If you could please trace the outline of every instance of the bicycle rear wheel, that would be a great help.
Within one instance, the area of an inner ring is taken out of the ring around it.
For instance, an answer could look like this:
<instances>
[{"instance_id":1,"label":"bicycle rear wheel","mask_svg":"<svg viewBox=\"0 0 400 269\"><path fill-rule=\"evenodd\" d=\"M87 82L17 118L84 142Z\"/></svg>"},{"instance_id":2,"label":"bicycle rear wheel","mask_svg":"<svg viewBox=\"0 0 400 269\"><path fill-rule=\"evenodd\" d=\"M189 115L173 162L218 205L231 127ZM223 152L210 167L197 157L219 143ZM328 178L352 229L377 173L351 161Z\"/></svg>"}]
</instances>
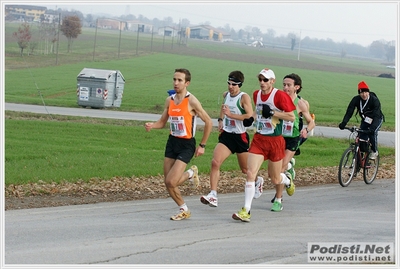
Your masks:
<instances>
[{"instance_id":1,"label":"bicycle rear wheel","mask_svg":"<svg viewBox=\"0 0 400 269\"><path fill-rule=\"evenodd\" d=\"M380 160L379 155L374 159L370 159L369 157L370 155L370 151L365 158L366 158L366 162L363 169L363 174L364 182L367 184L371 184L374 180L376 178L378 170Z\"/></svg>"},{"instance_id":2,"label":"bicycle rear wheel","mask_svg":"<svg viewBox=\"0 0 400 269\"><path fill-rule=\"evenodd\" d=\"M350 147L345 150L345 151L342 156L339 165L338 178L339 184L343 187L347 187L351 182L354 176L355 176L357 163L357 157L354 151L354 147Z\"/></svg>"}]
</instances>

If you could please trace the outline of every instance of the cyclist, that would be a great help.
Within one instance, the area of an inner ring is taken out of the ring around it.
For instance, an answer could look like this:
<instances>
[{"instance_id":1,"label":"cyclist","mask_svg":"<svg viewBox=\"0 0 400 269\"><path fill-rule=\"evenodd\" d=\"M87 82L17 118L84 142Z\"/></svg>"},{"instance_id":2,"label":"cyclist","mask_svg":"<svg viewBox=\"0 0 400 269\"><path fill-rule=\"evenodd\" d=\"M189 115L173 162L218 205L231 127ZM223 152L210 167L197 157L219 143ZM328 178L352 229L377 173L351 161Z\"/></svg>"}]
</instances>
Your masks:
<instances>
[{"instance_id":1,"label":"cyclist","mask_svg":"<svg viewBox=\"0 0 400 269\"><path fill-rule=\"evenodd\" d=\"M381 104L378 98L374 92L370 92L368 85L363 81L358 83L358 92L359 94L353 97L348 106L345 114L342 121L339 125L339 129L343 130L353 114L355 109L357 108L356 117L358 113L362 120L360 125L360 129L365 130L370 132L368 133L360 133L360 139L365 140L370 140L372 153L370 155L370 159L374 159L378 156L377 139L378 132L384 120L384 116L381 110Z\"/></svg>"}]
</instances>

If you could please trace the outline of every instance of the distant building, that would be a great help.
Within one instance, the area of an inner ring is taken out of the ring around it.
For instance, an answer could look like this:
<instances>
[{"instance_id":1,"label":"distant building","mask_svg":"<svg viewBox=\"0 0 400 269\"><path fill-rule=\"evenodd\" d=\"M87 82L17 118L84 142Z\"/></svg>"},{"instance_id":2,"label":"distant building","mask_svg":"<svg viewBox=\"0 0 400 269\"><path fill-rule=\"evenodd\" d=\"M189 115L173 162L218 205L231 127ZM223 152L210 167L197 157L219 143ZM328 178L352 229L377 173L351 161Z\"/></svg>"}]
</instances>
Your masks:
<instances>
[{"instance_id":1,"label":"distant building","mask_svg":"<svg viewBox=\"0 0 400 269\"><path fill-rule=\"evenodd\" d=\"M126 22L114 19L98 19L97 22L97 28L107 29L114 30L125 30L126 28Z\"/></svg>"},{"instance_id":2,"label":"distant building","mask_svg":"<svg viewBox=\"0 0 400 269\"><path fill-rule=\"evenodd\" d=\"M178 36L179 28L178 28L167 26L163 27L158 28L158 35L171 37L175 37Z\"/></svg>"},{"instance_id":3,"label":"distant building","mask_svg":"<svg viewBox=\"0 0 400 269\"><path fill-rule=\"evenodd\" d=\"M230 34L228 34L220 30L209 25L201 25L197 26L194 26L190 27L190 38L202 39L218 41L222 41L230 38Z\"/></svg>"},{"instance_id":4,"label":"distant building","mask_svg":"<svg viewBox=\"0 0 400 269\"><path fill-rule=\"evenodd\" d=\"M153 25L151 24L147 24L137 20L133 21L127 21L126 24L126 30L136 32L152 33L153 31Z\"/></svg>"},{"instance_id":5,"label":"distant building","mask_svg":"<svg viewBox=\"0 0 400 269\"><path fill-rule=\"evenodd\" d=\"M48 10L42 15L41 20L41 22L53 24L51 23L58 23L60 16L60 14L56 11L52 10Z\"/></svg>"},{"instance_id":6,"label":"distant building","mask_svg":"<svg viewBox=\"0 0 400 269\"><path fill-rule=\"evenodd\" d=\"M39 22L45 13L47 9L46 7L29 5L5 5L5 14L6 20L11 21L15 20L18 21L30 22L35 21Z\"/></svg>"}]
</instances>

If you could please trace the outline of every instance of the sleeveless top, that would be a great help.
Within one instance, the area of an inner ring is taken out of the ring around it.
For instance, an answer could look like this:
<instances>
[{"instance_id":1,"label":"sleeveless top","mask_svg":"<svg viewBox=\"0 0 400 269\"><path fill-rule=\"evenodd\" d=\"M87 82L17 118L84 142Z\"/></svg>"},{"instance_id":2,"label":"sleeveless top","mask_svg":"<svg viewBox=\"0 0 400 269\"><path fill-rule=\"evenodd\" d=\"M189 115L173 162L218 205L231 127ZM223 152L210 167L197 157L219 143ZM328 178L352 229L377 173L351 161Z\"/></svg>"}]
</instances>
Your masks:
<instances>
[{"instance_id":1,"label":"sleeveless top","mask_svg":"<svg viewBox=\"0 0 400 269\"><path fill-rule=\"evenodd\" d=\"M245 92L241 92L237 95L233 97L231 96L229 92L228 92L224 99L224 104L228 106L232 114L241 115L246 113L244 109L241 105L241 98L244 93ZM241 134L246 132L246 129L243 124L243 121L239 120L232 119L228 117L225 115L223 119L223 130L227 132L237 134Z\"/></svg>"},{"instance_id":2,"label":"sleeveless top","mask_svg":"<svg viewBox=\"0 0 400 269\"><path fill-rule=\"evenodd\" d=\"M295 121L294 122L290 121L287 121L283 120L283 126L282 135L285 137L298 137L300 134L300 123L299 125L300 118L299 114L297 112L297 105L299 101L299 99L297 96L294 101L294 105L296 106L296 110L294 112L295 117Z\"/></svg>"},{"instance_id":3,"label":"sleeveless top","mask_svg":"<svg viewBox=\"0 0 400 269\"><path fill-rule=\"evenodd\" d=\"M191 115L189 108L189 98L190 94L189 91L180 104L178 105L175 104L174 101L176 94L173 94L170 98L170 102L168 111L170 124L170 134L173 136L185 139L190 139L195 136L196 124L196 116Z\"/></svg>"},{"instance_id":4,"label":"sleeveless top","mask_svg":"<svg viewBox=\"0 0 400 269\"><path fill-rule=\"evenodd\" d=\"M282 111L275 106L274 99L275 95L278 90L276 87L271 92L267 100L264 103L261 99L261 90L257 93L256 108L257 119L256 120L256 132L263 135L268 136L278 136L282 134L282 120L274 116L265 119L262 115L262 104L268 104L272 109L278 111Z\"/></svg>"}]
</instances>

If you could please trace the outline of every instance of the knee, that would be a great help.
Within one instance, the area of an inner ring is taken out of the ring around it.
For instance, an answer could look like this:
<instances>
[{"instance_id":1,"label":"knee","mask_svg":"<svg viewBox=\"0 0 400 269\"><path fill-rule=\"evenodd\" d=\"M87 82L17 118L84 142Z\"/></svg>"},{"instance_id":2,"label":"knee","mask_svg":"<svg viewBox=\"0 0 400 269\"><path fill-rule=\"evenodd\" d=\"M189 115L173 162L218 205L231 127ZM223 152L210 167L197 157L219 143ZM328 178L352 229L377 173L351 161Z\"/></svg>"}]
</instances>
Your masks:
<instances>
[{"instance_id":1,"label":"knee","mask_svg":"<svg viewBox=\"0 0 400 269\"><path fill-rule=\"evenodd\" d=\"M221 163L213 158L211 162L211 165L212 169L219 169L221 165Z\"/></svg>"},{"instance_id":2,"label":"knee","mask_svg":"<svg viewBox=\"0 0 400 269\"><path fill-rule=\"evenodd\" d=\"M279 176L277 176L271 177L271 180L272 184L277 185L282 183L282 179L280 174Z\"/></svg>"},{"instance_id":3,"label":"knee","mask_svg":"<svg viewBox=\"0 0 400 269\"><path fill-rule=\"evenodd\" d=\"M255 173L252 171L245 169L247 170L246 172L248 181L250 179L251 181L255 181L256 177L256 174L258 173Z\"/></svg>"},{"instance_id":4,"label":"knee","mask_svg":"<svg viewBox=\"0 0 400 269\"><path fill-rule=\"evenodd\" d=\"M169 188L173 188L177 187L174 181L167 178L165 178L164 182L166 187Z\"/></svg>"}]
</instances>

